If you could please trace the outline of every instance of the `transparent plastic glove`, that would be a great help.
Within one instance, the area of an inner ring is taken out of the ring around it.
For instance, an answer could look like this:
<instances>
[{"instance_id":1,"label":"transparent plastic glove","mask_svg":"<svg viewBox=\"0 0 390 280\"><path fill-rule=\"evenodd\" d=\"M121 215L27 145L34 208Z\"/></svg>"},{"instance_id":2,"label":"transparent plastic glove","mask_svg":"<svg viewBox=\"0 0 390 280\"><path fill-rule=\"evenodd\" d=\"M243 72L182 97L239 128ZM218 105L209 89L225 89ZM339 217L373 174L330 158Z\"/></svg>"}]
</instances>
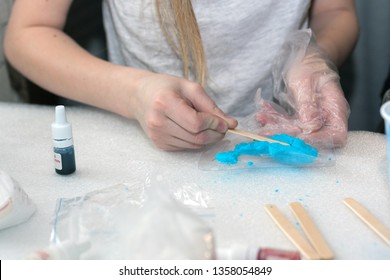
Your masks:
<instances>
[{"instance_id":1,"label":"transparent plastic glove","mask_svg":"<svg viewBox=\"0 0 390 280\"><path fill-rule=\"evenodd\" d=\"M273 101L266 100L260 96L258 103L260 108L255 118L262 127L258 134L265 135L271 135L285 133L298 137L310 143L318 143L322 146L331 146L340 147L345 145L347 137L349 108L339 82L339 76L335 67L322 50L315 43L311 30L300 30L293 34L284 46L273 68L274 90Z\"/></svg>"}]
</instances>

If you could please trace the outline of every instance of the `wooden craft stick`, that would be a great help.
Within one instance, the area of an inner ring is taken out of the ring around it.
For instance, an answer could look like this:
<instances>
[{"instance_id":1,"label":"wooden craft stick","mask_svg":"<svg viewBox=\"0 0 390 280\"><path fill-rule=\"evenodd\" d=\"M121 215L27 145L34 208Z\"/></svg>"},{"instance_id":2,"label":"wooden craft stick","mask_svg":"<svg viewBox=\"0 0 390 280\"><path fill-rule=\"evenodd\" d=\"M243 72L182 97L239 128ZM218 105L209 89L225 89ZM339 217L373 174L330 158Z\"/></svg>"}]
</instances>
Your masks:
<instances>
[{"instance_id":1,"label":"wooden craft stick","mask_svg":"<svg viewBox=\"0 0 390 280\"><path fill-rule=\"evenodd\" d=\"M390 229L388 228L383 224L372 214L362 205L354 199L352 198L346 198L342 201L364 222L376 233L389 245L390 245Z\"/></svg>"},{"instance_id":2,"label":"wooden craft stick","mask_svg":"<svg viewBox=\"0 0 390 280\"><path fill-rule=\"evenodd\" d=\"M289 205L292 211L299 222L305 233L307 237L316 251L320 255L321 259L330 259L334 258L333 253L325 240L317 228L307 212L302 205L298 202L294 202Z\"/></svg>"},{"instance_id":3,"label":"wooden craft stick","mask_svg":"<svg viewBox=\"0 0 390 280\"><path fill-rule=\"evenodd\" d=\"M255 140L259 141L263 141L273 143L277 143L282 145L289 146L290 144L280 141L276 140L266 137L261 136L256 134L251 133L247 131L240 130L234 129L228 129L228 132L238 135L242 136Z\"/></svg>"},{"instance_id":4,"label":"wooden craft stick","mask_svg":"<svg viewBox=\"0 0 390 280\"><path fill-rule=\"evenodd\" d=\"M314 249L301 235L287 219L279 210L275 205L270 204L266 204L265 209L267 212L282 231L288 238L297 248L305 258L315 260L321 259L319 255Z\"/></svg>"}]
</instances>

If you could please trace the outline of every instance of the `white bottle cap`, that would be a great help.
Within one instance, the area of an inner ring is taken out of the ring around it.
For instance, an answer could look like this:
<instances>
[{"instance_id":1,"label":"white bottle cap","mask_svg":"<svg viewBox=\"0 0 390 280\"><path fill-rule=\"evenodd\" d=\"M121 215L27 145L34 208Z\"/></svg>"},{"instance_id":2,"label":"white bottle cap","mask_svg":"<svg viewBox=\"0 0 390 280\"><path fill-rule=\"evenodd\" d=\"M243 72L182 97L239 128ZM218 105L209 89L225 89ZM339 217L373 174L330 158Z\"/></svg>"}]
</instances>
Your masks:
<instances>
[{"instance_id":1,"label":"white bottle cap","mask_svg":"<svg viewBox=\"0 0 390 280\"><path fill-rule=\"evenodd\" d=\"M54 147L61 148L63 148L68 147L73 145L72 128L71 124L67 122L65 107L62 105L60 105L55 107L55 122L53 122L51 126L52 128L52 135L53 143Z\"/></svg>"},{"instance_id":2,"label":"white bottle cap","mask_svg":"<svg viewBox=\"0 0 390 280\"><path fill-rule=\"evenodd\" d=\"M257 258L258 252L260 249L260 247L244 246L237 245L233 245L233 246L229 248L219 249L217 251L217 259L222 260L256 260Z\"/></svg>"}]
</instances>

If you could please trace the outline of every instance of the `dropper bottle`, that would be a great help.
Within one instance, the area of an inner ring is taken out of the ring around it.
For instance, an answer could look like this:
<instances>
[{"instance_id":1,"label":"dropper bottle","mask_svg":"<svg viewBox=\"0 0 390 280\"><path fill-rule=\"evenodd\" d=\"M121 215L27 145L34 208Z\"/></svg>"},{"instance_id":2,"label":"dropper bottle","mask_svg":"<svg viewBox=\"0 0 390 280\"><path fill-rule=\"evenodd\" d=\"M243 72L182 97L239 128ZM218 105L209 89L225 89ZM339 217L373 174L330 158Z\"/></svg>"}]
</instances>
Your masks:
<instances>
[{"instance_id":1,"label":"dropper bottle","mask_svg":"<svg viewBox=\"0 0 390 280\"><path fill-rule=\"evenodd\" d=\"M73 143L72 128L71 124L67 122L65 108L63 105L55 106L55 122L51 124L52 130L52 135L55 167L55 170L58 174L65 175L73 173L76 169L74 148Z\"/></svg>"}]
</instances>

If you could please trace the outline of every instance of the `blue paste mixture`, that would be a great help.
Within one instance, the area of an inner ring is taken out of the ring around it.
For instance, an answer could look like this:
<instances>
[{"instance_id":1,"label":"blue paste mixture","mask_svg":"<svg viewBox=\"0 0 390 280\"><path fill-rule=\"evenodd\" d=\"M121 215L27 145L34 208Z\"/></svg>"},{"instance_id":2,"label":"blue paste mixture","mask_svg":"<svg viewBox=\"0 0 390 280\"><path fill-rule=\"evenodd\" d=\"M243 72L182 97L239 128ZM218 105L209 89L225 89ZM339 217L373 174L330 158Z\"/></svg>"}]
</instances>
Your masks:
<instances>
[{"instance_id":1,"label":"blue paste mixture","mask_svg":"<svg viewBox=\"0 0 390 280\"><path fill-rule=\"evenodd\" d=\"M318 157L318 151L313 147L306 144L303 140L284 134L277 134L270 138L272 139L291 144L289 145L284 145L277 143L273 143L261 141L256 141L248 143L243 143L237 144L233 150L216 154L216 158L219 162L227 164L236 164L238 161L238 157L242 155L247 155L260 156L264 155L272 157L276 161L286 164L299 165L312 163Z\"/></svg>"}]
</instances>

